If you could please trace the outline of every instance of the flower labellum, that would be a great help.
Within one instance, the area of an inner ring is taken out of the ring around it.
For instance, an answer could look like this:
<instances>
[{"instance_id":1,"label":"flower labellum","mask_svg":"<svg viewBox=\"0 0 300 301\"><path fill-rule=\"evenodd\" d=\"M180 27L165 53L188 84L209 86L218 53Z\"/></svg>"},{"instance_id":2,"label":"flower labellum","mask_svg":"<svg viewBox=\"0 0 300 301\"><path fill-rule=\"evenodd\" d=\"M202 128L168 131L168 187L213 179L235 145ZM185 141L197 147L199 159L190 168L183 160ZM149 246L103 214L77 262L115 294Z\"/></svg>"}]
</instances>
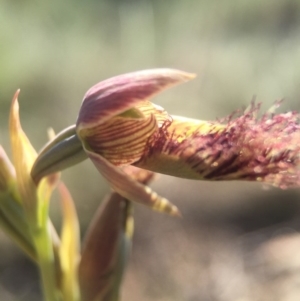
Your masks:
<instances>
[{"instance_id":1,"label":"flower labellum","mask_svg":"<svg viewBox=\"0 0 300 301\"><path fill-rule=\"evenodd\" d=\"M220 122L203 122L172 116L173 120L164 132L160 134L151 142L146 154L135 165L139 167L170 175L193 179L214 180L243 180L264 182L281 188L296 187L300 184L299 164L300 160L300 135L299 114L295 112L275 115L269 111L260 118L256 117L260 106L253 103L248 111L236 117L232 116Z\"/></svg>"}]
</instances>

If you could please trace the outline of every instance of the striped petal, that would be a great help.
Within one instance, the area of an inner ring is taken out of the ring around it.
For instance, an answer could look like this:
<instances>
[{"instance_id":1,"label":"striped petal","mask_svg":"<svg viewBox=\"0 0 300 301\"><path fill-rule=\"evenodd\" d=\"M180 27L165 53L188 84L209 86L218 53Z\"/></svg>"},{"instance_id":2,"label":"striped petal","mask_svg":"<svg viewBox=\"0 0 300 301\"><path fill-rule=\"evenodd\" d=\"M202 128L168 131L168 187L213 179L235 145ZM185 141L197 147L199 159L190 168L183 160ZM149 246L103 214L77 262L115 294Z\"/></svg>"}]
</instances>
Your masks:
<instances>
[{"instance_id":1,"label":"striped petal","mask_svg":"<svg viewBox=\"0 0 300 301\"><path fill-rule=\"evenodd\" d=\"M121 117L118 116L113 118L104 124L100 124L92 128L82 129L80 132L80 138L87 143L92 150L105 158L116 166L134 163L140 159L144 153L148 139L159 129L154 115L152 115L148 118L141 118L137 119Z\"/></svg>"}]
</instances>

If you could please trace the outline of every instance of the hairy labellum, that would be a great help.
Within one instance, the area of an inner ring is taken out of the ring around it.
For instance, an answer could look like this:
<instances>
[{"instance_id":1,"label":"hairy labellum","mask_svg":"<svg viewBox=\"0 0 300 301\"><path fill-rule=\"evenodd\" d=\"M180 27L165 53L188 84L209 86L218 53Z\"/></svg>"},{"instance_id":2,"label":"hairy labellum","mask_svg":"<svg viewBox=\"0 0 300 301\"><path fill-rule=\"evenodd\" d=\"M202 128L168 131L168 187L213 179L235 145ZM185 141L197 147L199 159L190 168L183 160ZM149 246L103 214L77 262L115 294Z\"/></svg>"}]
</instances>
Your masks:
<instances>
[{"instance_id":1,"label":"hairy labellum","mask_svg":"<svg viewBox=\"0 0 300 301\"><path fill-rule=\"evenodd\" d=\"M201 122L173 117L173 121L162 130L158 134L154 139L150 140L144 156L137 162L136 166L176 176L194 179L219 180L239 180L262 181L282 188L299 186L299 155L300 147L298 143L300 139L300 126L298 120L300 116L296 113L290 113L274 115L266 114L259 120L256 116L260 106L253 104L250 110L235 118L228 119L227 123L215 122Z\"/></svg>"}]
</instances>

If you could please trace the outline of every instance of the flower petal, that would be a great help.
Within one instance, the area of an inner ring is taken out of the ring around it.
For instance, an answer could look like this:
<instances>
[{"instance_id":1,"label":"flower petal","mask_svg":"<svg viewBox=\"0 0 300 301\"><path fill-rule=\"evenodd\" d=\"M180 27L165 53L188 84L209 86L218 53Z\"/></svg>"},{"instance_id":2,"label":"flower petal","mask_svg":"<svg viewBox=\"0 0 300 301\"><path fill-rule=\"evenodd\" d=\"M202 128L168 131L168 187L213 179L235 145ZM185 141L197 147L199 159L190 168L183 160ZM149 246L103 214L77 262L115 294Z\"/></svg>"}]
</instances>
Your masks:
<instances>
[{"instance_id":1,"label":"flower petal","mask_svg":"<svg viewBox=\"0 0 300 301\"><path fill-rule=\"evenodd\" d=\"M10 114L10 119L9 123L10 131L11 145L12 149L13 161L16 171L17 182L19 191L22 199L25 203L26 207L33 212L36 205L34 200L36 200L36 188L34 183L30 176L30 171L34 161L37 155L29 140L26 135L22 129L20 122L19 115L19 105L17 100L20 90L18 90L13 97Z\"/></svg>"},{"instance_id":2,"label":"flower petal","mask_svg":"<svg viewBox=\"0 0 300 301\"><path fill-rule=\"evenodd\" d=\"M79 114L77 122L77 130L79 133L81 129L87 127L92 127L105 122L113 117L122 113L135 106L140 102L147 99L172 86L190 80L196 76L182 71L170 69L152 69L125 74L108 79L99 83L94 86L85 94Z\"/></svg>"},{"instance_id":3,"label":"flower petal","mask_svg":"<svg viewBox=\"0 0 300 301\"><path fill-rule=\"evenodd\" d=\"M15 94L12 101L9 121L10 135L13 159L13 163L15 167L18 190L26 213L32 226L40 226L48 221L48 203L51 194L56 184L58 176L54 175L46 178L42 180L37 188L30 175L31 169L37 156L37 154L26 135L21 126L19 115L19 110L18 97L20 90L18 90Z\"/></svg>"},{"instance_id":4,"label":"flower petal","mask_svg":"<svg viewBox=\"0 0 300 301\"><path fill-rule=\"evenodd\" d=\"M60 183L58 187L61 197L63 213L63 221L61 237L61 244L59 250L61 271L62 273L62 289L65 300L79 300L79 289L77 275L78 271L78 267L80 256L79 249L80 251L80 243L79 224L75 206L72 198L68 190L64 184Z\"/></svg>"},{"instance_id":5,"label":"flower petal","mask_svg":"<svg viewBox=\"0 0 300 301\"><path fill-rule=\"evenodd\" d=\"M112 189L113 189L125 198L132 201L148 206L155 210L166 213L176 216L180 215L180 214L176 206L172 205L167 199L161 197L154 192L147 186L145 186L139 183L126 174L120 169L112 164L103 157L91 151L85 147L85 149L89 157L93 162L98 170L109 183Z\"/></svg>"},{"instance_id":6,"label":"flower petal","mask_svg":"<svg viewBox=\"0 0 300 301\"><path fill-rule=\"evenodd\" d=\"M31 170L31 175L35 183L39 183L42 178L48 175L56 172L61 171L68 167L72 166L86 159L87 157L82 147L81 141L78 139L75 128L75 124L65 129L59 133L48 142L43 148L38 155Z\"/></svg>"},{"instance_id":7,"label":"flower petal","mask_svg":"<svg viewBox=\"0 0 300 301\"><path fill-rule=\"evenodd\" d=\"M14 167L10 161L5 151L1 145L0 146L0 195L5 194L6 194L10 191L11 192L15 190L16 182L16 176Z\"/></svg>"},{"instance_id":8,"label":"flower petal","mask_svg":"<svg viewBox=\"0 0 300 301\"><path fill-rule=\"evenodd\" d=\"M151 115L147 118L142 118L136 119L117 116L108 121L93 128L82 129L80 132L80 139L89 145L89 146L94 152L99 154L115 165L119 166L127 164L131 164L139 160L143 156L149 137L159 129L154 115Z\"/></svg>"}]
</instances>

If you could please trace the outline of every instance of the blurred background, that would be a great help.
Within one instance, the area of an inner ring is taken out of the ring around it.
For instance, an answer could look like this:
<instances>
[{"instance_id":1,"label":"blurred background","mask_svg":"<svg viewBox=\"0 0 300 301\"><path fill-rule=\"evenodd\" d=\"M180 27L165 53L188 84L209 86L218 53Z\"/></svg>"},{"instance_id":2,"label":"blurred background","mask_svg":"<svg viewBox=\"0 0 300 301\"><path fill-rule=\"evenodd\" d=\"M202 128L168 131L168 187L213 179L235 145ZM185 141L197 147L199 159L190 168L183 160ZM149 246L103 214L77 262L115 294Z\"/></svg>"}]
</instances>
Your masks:
<instances>
[{"instance_id":1,"label":"blurred background","mask_svg":"<svg viewBox=\"0 0 300 301\"><path fill-rule=\"evenodd\" d=\"M47 140L46 129L51 126L57 132L69 125L75 123L82 97L88 88L97 82L118 74L147 68L170 67L197 73L198 77L191 82L163 93L153 101L164 107L169 113L202 119L214 119L228 115L236 109L246 107L254 95L265 111L278 99L286 99L279 111L300 110L300 0L209 1L201 0L180 1L176 0L103 0L73 1L0 0L0 143L10 152L7 126L10 101L17 88L22 88L19 99L22 124L36 149L40 149ZM135 211L136 227L133 252L124 283L122 300L139 301L183 301L269 301L298 301L300 294L300 190L281 191L275 188L265 189L259 184L235 182L228 183L198 182L160 176L152 187L179 207L184 219L171 218L137 206ZM4 233L0 232L0 299L8 301L18 300L27 301L41 300L36 269ZM63 178L75 199L81 223L83 236L94 211L109 188L90 162L85 162L63 173ZM59 228L60 222L59 203L55 194L50 214Z\"/></svg>"}]
</instances>

